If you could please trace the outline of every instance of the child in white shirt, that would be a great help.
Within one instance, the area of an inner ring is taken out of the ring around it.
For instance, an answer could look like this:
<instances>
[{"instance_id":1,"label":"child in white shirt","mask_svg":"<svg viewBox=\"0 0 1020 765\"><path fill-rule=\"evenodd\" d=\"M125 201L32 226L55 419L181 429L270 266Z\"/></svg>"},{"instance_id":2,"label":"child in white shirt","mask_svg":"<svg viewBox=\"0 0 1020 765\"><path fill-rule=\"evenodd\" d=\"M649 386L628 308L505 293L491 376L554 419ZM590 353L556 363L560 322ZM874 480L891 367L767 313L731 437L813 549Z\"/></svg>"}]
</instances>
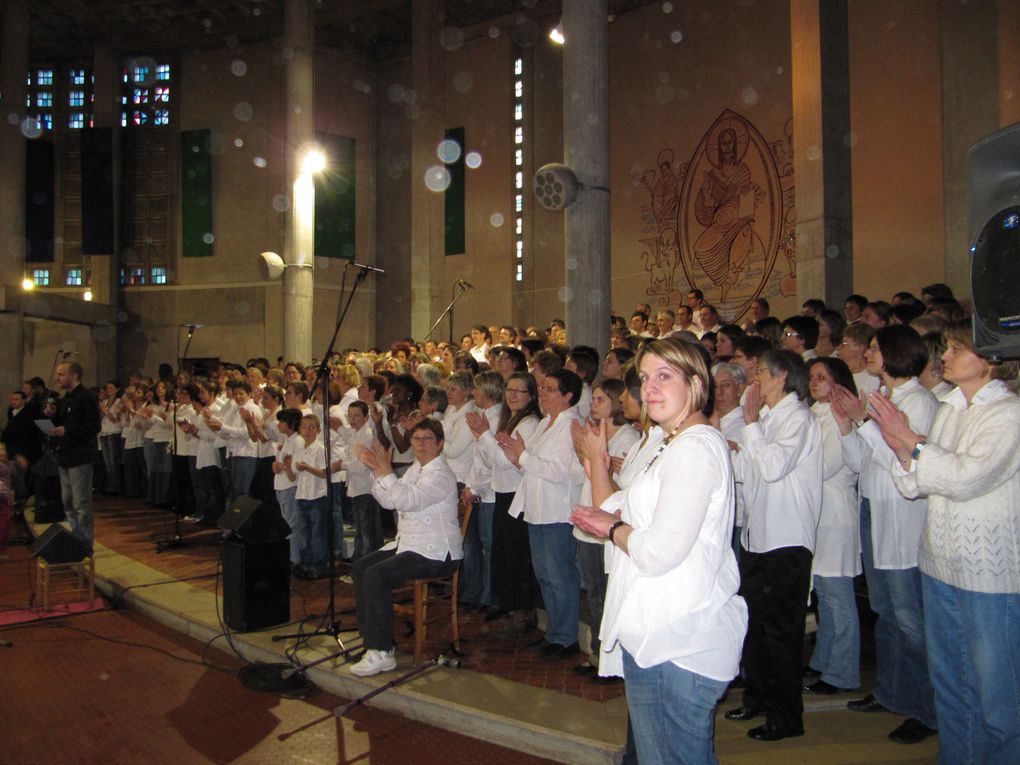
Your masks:
<instances>
[{"instance_id":1,"label":"child in white shirt","mask_svg":"<svg viewBox=\"0 0 1020 765\"><path fill-rule=\"evenodd\" d=\"M314 415L304 415L298 429L301 440L295 447L292 459L292 469L286 470L288 477L297 482L296 491L297 511L295 519L301 541L299 570L294 573L300 578L319 579L325 574L327 564L326 537L328 530L326 525L329 521L329 508L325 476L326 457L323 445L317 438L320 432L319 418Z\"/></svg>"}]
</instances>

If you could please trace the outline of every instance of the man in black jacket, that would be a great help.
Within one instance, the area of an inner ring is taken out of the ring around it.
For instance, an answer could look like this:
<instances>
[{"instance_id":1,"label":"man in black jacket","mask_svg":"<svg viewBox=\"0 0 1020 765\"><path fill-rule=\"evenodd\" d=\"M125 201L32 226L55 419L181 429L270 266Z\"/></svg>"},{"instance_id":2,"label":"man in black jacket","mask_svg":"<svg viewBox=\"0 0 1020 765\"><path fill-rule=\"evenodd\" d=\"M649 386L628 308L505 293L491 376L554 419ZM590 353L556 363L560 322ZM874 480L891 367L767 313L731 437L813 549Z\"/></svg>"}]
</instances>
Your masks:
<instances>
[{"instance_id":1,"label":"man in black jacket","mask_svg":"<svg viewBox=\"0 0 1020 765\"><path fill-rule=\"evenodd\" d=\"M75 362L65 362L58 365L56 373L57 386L66 392L59 402L53 419L55 426L51 435L60 438L57 455L63 503L73 534L82 541L91 554L93 546L92 481L93 465L98 456L97 438L100 430L100 412L97 397L81 385L82 367Z\"/></svg>"}]
</instances>

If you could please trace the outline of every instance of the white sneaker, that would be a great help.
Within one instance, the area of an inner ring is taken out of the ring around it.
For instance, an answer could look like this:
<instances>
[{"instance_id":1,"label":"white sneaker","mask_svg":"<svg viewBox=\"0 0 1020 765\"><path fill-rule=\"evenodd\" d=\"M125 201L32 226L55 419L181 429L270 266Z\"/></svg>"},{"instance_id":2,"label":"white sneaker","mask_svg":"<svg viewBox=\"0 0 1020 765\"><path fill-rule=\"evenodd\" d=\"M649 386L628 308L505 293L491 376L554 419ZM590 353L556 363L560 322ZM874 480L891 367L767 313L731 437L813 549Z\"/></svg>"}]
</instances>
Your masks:
<instances>
[{"instance_id":1,"label":"white sneaker","mask_svg":"<svg viewBox=\"0 0 1020 765\"><path fill-rule=\"evenodd\" d=\"M350 672L355 675L361 677L366 677L375 675L380 673L394 670L397 666L393 650L387 651L382 651L374 649L368 649L361 660L350 668Z\"/></svg>"}]
</instances>

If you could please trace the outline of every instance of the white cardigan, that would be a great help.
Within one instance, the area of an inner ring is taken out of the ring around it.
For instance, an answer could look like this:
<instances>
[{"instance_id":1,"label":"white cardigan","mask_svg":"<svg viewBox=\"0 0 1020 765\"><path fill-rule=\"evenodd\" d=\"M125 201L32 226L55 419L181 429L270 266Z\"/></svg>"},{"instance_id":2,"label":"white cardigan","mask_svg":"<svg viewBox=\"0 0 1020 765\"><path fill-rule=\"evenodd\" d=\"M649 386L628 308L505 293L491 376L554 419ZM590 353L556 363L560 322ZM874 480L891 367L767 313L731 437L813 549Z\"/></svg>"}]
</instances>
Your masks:
<instances>
[{"instance_id":1,"label":"white cardigan","mask_svg":"<svg viewBox=\"0 0 1020 765\"><path fill-rule=\"evenodd\" d=\"M893 475L898 488L909 498L928 494L927 520L921 542L919 565L924 573L957 588L975 592L1020 594L1020 400L1000 381L991 381L977 392L968 408L963 393L957 390L944 397L922 453L907 474L897 465Z\"/></svg>"}]
</instances>

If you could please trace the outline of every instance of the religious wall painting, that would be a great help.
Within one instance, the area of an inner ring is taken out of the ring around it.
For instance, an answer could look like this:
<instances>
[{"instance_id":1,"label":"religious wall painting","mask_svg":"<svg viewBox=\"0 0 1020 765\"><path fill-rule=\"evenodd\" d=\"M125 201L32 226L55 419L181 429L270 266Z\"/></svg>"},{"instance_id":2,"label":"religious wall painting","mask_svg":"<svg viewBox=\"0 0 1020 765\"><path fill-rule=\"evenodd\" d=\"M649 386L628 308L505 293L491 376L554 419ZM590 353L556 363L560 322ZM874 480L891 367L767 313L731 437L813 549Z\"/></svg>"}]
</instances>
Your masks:
<instances>
[{"instance_id":1,"label":"religious wall painting","mask_svg":"<svg viewBox=\"0 0 1020 765\"><path fill-rule=\"evenodd\" d=\"M689 161L676 168L672 149L659 151L655 170L632 173L632 178L646 187L651 202L642 208L647 236L641 237L643 269L650 275L646 295L661 306L684 303L688 289L699 287L727 320L735 320L748 310L754 297L796 294L791 120L787 122L783 138L769 144L752 124L736 113L726 109L705 133Z\"/></svg>"}]
</instances>

